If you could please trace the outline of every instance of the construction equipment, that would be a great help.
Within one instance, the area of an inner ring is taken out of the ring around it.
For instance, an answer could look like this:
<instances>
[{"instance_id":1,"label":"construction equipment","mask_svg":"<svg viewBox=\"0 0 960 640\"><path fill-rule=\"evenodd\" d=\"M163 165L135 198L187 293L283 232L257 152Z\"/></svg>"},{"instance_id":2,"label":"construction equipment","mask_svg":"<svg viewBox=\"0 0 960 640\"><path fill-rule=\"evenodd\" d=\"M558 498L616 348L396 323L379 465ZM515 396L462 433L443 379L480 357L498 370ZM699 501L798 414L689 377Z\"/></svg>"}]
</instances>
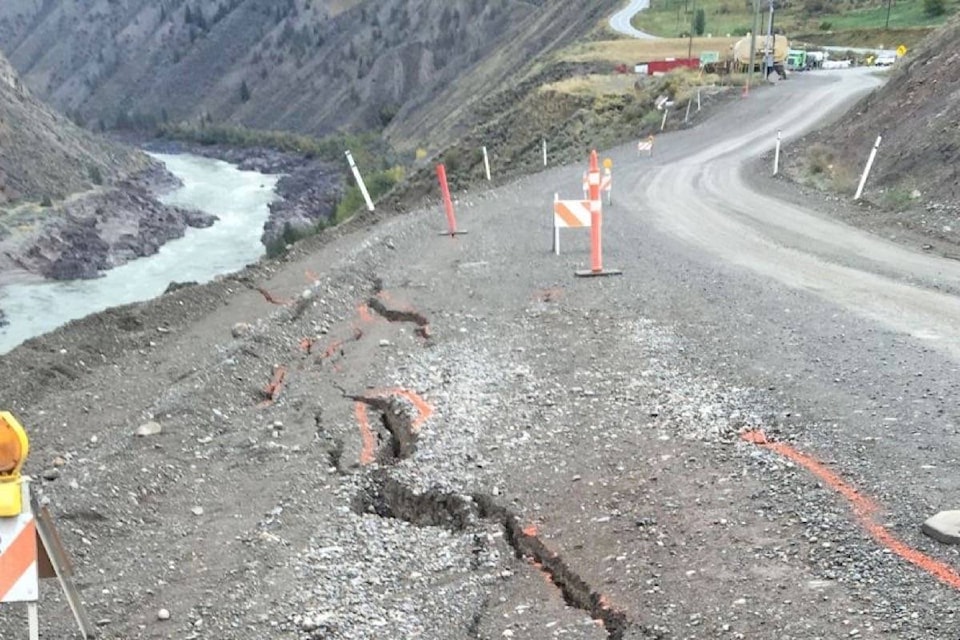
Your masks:
<instances>
[{"instance_id":1,"label":"construction equipment","mask_svg":"<svg viewBox=\"0 0 960 640\"><path fill-rule=\"evenodd\" d=\"M750 53L751 49L751 40L754 40L752 68L762 72L764 78L768 78L770 74L775 72L782 78L786 78L785 65L789 49L789 44L785 35L779 34L757 37L749 34L732 45L732 55L735 67L741 72L745 72L751 69ZM769 54L771 63L765 62Z\"/></svg>"}]
</instances>

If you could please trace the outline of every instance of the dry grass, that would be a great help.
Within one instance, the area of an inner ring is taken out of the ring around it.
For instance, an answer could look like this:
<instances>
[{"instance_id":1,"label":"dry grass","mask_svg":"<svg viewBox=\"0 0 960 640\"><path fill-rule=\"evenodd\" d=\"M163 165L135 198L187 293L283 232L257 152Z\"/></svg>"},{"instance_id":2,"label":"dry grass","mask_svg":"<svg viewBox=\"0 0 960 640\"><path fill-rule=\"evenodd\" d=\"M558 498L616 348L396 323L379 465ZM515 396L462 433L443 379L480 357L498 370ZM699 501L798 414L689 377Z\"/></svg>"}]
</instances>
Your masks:
<instances>
[{"instance_id":1,"label":"dry grass","mask_svg":"<svg viewBox=\"0 0 960 640\"><path fill-rule=\"evenodd\" d=\"M595 74L572 77L542 86L540 90L577 95L598 96L615 94L617 95L632 92L636 81L636 76L631 73L627 74L601 75Z\"/></svg>"},{"instance_id":2,"label":"dry grass","mask_svg":"<svg viewBox=\"0 0 960 640\"><path fill-rule=\"evenodd\" d=\"M560 53L561 59L571 62L606 62L633 65L637 63L663 59L670 57L686 59L690 45L689 39L671 38L655 40L636 40L630 39L599 41L575 45ZM722 60L730 53L732 45L741 38L728 38L724 37L706 38L693 38L692 47L692 57L698 57L703 51L714 51L719 53Z\"/></svg>"}]
</instances>

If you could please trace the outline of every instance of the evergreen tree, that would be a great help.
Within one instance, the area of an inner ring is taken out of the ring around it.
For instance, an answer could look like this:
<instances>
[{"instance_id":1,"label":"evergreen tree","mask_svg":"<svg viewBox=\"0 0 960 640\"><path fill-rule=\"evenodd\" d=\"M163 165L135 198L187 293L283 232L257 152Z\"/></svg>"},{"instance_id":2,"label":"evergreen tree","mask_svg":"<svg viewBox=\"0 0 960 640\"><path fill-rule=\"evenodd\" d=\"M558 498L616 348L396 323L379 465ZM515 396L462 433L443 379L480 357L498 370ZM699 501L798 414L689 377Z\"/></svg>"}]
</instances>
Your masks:
<instances>
[{"instance_id":1,"label":"evergreen tree","mask_svg":"<svg viewBox=\"0 0 960 640\"><path fill-rule=\"evenodd\" d=\"M693 29L695 34L698 36L702 36L705 31L705 25L706 21L704 9L698 8L695 13Z\"/></svg>"},{"instance_id":2,"label":"evergreen tree","mask_svg":"<svg viewBox=\"0 0 960 640\"><path fill-rule=\"evenodd\" d=\"M923 0L923 5L924 13L929 16L934 17L942 15L946 12L945 0Z\"/></svg>"}]
</instances>

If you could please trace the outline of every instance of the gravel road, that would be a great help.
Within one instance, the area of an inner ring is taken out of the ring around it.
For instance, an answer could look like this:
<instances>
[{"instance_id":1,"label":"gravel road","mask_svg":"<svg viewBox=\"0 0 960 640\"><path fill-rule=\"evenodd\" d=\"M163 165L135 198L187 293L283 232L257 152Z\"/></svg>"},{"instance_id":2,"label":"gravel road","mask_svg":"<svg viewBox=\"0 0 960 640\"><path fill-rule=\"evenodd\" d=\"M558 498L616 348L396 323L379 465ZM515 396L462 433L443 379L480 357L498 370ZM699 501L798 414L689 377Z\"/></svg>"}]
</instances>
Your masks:
<instances>
[{"instance_id":1,"label":"gravel road","mask_svg":"<svg viewBox=\"0 0 960 640\"><path fill-rule=\"evenodd\" d=\"M586 234L564 229L562 255L550 253L552 196L578 197L583 166L556 167L494 190L457 195L461 237L443 237L439 206L390 219L363 218L297 246L282 262L257 264L239 275L83 320L0 357L9 375L0 380L0 403L18 414L33 436L29 470L57 517L87 607L105 638L729 638L952 637L958 626L955 589L899 556L890 538L950 568L958 565L957 553L920 535L921 520L957 499L956 464L957 316L948 294L957 286L956 264L911 251L745 186L744 169L771 145L777 127L792 137L876 85L870 75L808 74L719 107L694 129L658 137L654 157L637 156L634 142L608 152L614 164L614 205L605 209L605 265L625 271L619 278L575 279L589 261ZM754 428L815 458L877 507L867 515L795 461L739 437ZM69 612L48 585L40 614L46 637L69 637ZM21 611L5 606L0 617L2 638L22 634Z\"/></svg>"},{"instance_id":2,"label":"gravel road","mask_svg":"<svg viewBox=\"0 0 960 640\"><path fill-rule=\"evenodd\" d=\"M627 36L640 39L655 39L656 36L636 29L632 25L631 21L634 15L649 7L650 0L630 0L627 6L620 11L611 16L609 23L612 30Z\"/></svg>"}]
</instances>

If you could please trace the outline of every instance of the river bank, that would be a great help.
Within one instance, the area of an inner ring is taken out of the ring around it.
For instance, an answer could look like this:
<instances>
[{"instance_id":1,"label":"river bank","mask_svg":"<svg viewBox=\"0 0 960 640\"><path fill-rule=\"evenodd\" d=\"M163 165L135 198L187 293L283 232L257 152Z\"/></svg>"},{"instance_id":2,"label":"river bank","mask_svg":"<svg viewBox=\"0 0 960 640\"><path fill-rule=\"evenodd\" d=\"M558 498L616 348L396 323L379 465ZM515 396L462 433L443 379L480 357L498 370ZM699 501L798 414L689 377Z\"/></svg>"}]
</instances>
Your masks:
<instances>
[{"instance_id":1,"label":"river bank","mask_svg":"<svg viewBox=\"0 0 960 640\"><path fill-rule=\"evenodd\" d=\"M152 153L179 154L186 153L221 160L236 165L238 169L266 174L283 174L276 187L278 199L269 205L270 214L264 226L261 241L268 247L282 238L285 228L302 229L311 228L322 222L332 219L345 187L343 168L322 160L308 157L302 154L283 152L263 147L233 147L222 145L204 145L196 143L166 140L151 140L138 145Z\"/></svg>"},{"instance_id":2,"label":"river bank","mask_svg":"<svg viewBox=\"0 0 960 640\"><path fill-rule=\"evenodd\" d=\"M155 254L166 241L183 236L187 228L210 227L217 217L201 211L163 205L156 196L179 186L180 181L159 163L152 163L148 169L115 184L72 196L48 207L23 205L6 213L0 236L0 271L7 274L30 274L52 280L76 280L96 278L103 272L137 258Z\"/></svg>"},{"instance_id":3,"label":"river bank","mask_svg":"<svg viewBox=\"0 0 960 640\"><path fill-rule=\"evenodd\" d=\"M202 212L218 221L207 229L187 228L181 237L164 243L154 254L103 270L97 278L55 281L20 268L0 271L0 302L9 325L0 329L0 353L73 320L110 308L159 296L171 289L171 284L204 283L257 262L266 253L259 236L269 213L268 206L276 197L274 188L279 176L239 170L227 162L186 154L154 156L182 181L182 185L158 197L156 205L166 212Z\"/></svg>"}]
</instances>

